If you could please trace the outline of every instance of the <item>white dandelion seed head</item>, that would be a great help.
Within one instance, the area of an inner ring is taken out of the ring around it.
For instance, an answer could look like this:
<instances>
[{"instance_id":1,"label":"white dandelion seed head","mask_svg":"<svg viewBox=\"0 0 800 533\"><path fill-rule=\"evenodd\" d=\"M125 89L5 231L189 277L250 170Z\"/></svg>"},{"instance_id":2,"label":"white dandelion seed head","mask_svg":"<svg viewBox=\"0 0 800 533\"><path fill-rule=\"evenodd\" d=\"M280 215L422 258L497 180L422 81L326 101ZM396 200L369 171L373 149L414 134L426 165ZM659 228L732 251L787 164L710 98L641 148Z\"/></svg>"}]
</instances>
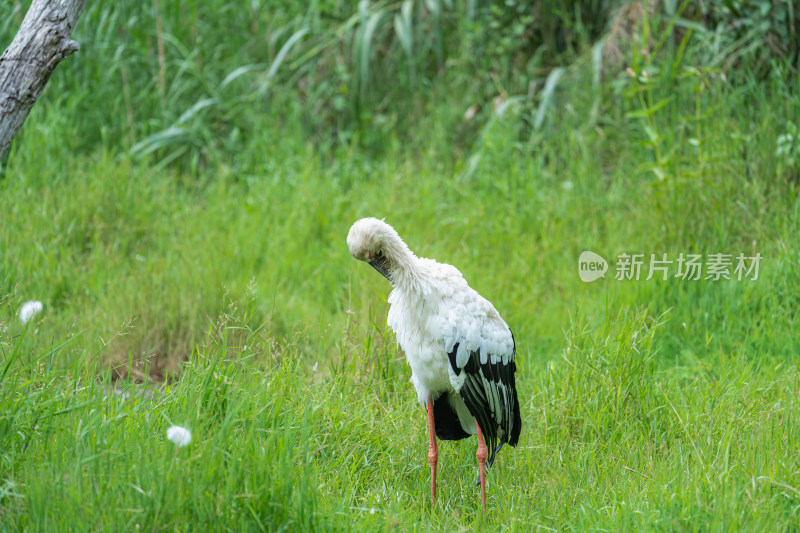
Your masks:
<instances>
[{"instance_id":1,"label":"white dandelion seed head","mask_svg":"<svg viewBox=\"0 0 800 533\"><path fill-rule=\"evenodd\" d=\"M189 429L179 426L171 426L167 431L167 438L179 447L183 447L188 445L191 441L191 432Z\"/></svg>"},{"instance_id":2,"label":"white dandelion seed head","mask_svg":"<svg viewBox=\"0 0 800 533\"><path fill-rule=\"evenodd\" d=\"M43 305L41 301L32 300L24 303L21 307L18 314L19 318L24 325L34 316L39 313L43 310Z\"/></svg>"}]
</instances>

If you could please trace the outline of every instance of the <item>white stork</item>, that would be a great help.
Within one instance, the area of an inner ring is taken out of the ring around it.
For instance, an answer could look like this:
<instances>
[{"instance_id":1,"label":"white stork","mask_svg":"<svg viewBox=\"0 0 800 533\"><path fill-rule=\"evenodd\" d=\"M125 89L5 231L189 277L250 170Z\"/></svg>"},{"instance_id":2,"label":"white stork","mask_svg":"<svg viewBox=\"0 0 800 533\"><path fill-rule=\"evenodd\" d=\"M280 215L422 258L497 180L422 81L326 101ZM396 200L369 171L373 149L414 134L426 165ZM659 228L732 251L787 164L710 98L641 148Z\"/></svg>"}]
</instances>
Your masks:
<instances>
[{"instance_id":1,"label":"white stork","mask_svg":"<svg viewBox=\"0 0 800 533\"><path fill-rule=\"evenodd\" d=\"M477 455L483 508L487 508L484 466L487 460L487 442L491 453L488 460L489 467L505 442L516 447L521 429L521 419L515 384L515 344L512 332L491 303L470 288L458 270L452 266L416 256L389 224L375 218L365 218L354 223L346 239L353 258L367 262L391 282L394 288L389 298L388 325L392 328L412 370L411 380L416 390L419 402L427 405L429 436L428 460L431 467L431 506L435 501L438 453L436 439L459 440L475 434L479 437Z\"/></svg>"}]
</instances>

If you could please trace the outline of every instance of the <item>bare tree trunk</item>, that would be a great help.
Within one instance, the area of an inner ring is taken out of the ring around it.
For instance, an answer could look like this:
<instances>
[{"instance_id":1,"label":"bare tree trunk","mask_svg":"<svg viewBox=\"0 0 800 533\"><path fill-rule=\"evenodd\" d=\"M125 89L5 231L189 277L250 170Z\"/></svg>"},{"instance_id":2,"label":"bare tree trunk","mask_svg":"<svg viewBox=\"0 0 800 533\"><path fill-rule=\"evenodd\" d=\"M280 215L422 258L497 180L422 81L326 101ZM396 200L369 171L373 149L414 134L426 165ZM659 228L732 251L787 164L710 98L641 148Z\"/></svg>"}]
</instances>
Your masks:
<instances>
[{"instance_id":1,"label":"bare tree trunk","mask_svg":"<svg viewBox=\"0 0 800 533\"><path fill-rule=\"evenodd\" d=\"M5 156L16 133L21 127L44 88L56 66L66 57L79 49L79 44L70 39L71 32L88 0L32 0L31 5L16 36L0 58L0 160Z\"/></svg>"}]
</instances>

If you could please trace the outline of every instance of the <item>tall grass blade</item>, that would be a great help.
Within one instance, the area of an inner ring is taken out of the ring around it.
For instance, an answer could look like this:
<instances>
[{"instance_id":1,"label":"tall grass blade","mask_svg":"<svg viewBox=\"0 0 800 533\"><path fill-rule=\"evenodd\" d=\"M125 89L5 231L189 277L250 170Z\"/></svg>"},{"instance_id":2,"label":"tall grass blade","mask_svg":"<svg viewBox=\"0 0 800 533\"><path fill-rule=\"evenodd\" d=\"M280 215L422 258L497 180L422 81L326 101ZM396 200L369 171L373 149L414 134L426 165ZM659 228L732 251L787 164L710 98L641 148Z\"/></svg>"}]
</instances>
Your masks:
<instances>
[{"instance_id":1,"label":"tall grass blade","mask_svg":"<svg viewBox=\"0 0 800 533\"><path fill-rule=\"evenodd\" d=\"M546 77L545 85L542 91L534 122L534 129L539 130L541 129L552 103L554 94L559 80L564 73L564 68L558 67L551 71L547 78Z\"/></svg>"}]
</instances>

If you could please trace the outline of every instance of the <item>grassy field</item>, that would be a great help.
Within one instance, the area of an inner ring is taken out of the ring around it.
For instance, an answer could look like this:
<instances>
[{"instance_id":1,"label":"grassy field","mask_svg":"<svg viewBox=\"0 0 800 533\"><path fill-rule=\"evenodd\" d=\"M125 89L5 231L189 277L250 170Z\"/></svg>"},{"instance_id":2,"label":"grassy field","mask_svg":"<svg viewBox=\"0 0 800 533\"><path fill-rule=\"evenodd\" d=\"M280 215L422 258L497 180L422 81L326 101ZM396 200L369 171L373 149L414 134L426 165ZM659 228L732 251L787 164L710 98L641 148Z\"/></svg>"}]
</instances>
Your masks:
<instances>
[{"instance_id":1,"label":"grassy field","mask_svg":"<svg viewBox=\"0 0 800 533\"><path fill-rule=\"evenodd\" d=\"M575 27L566 42L562 19L541 19L542 53L517 47L519 27L496 13L485 20L473 12L479 4L318 2L304 11L291 3L155 2L90 5L74 34L83 49L60 65L3 163L0 178L0 531L549 530L790 531L800 529L800 371L796 333L800 306L800 136L794 123L800 112L796 58L776 54L765 60L753 34L732 41L699 23L675 34L671 24L686 14L687 3L639 22L616 61L593 42L602 28ZM415 401L409 370L385 322L389 284L349 255L344 241L351 223L364 216L386 217L417 254L453 264L505 317L517 339L523 430L518 448L504 449L488 477L488 512L481 511L473 440L440 443L439 500L430 510L425 411ZM760 255L758 279L691 280L645 276L651 253L676 261L680 254ZM611 262L605 278L586 284L578 277L578 256L591 249ZM646 254L639 281L615 280L620 254ZM10 41L26 6L0 5L0 36ZM192 443L179 449L165 437L172 424L192 429ZM16 315L24 301L43 301L43 311L24 326Z\"/></svg>"}]
</instances>

